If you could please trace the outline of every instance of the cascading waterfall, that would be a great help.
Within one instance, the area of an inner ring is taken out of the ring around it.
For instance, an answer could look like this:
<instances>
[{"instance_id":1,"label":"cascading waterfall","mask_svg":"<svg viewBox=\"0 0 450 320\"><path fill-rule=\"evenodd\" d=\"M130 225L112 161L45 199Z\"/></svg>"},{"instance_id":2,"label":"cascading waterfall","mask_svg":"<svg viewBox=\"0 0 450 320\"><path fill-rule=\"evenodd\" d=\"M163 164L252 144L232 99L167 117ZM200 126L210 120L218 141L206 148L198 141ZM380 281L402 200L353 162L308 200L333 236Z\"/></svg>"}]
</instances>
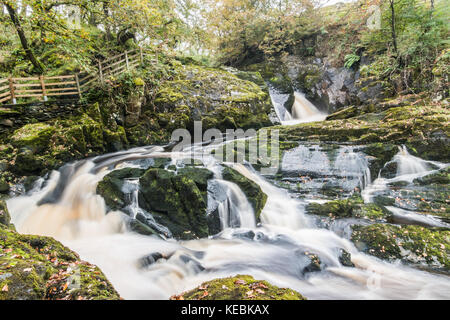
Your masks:
<instances>
[{"instance_id":1,"label":"cascading waterfall","mask_svg":"<svg viewBox=\"0 0 450 320\"><path fill-rule=\"evenodd\" d=\"M379 193L387 189L387 184L402 181L411 183L416 179L433 173L448 166L447 164L431 161L427 161L411 155L405 146L403 146L399 148L399 152L394 157L392 161L387 163L386 166L396 162L397 168L395 177L391 178L385 178L381 177L381 172L377 179L362 192L362 196L365 202L371 202L375 193Z\"/></svg>"},{"instance_id":2,"label":"cascading waterfall","mask_svg":"<svg viewBox=\"0 0 450 320\"><path fill-rule=\"evenodd\" d=\"M323 121L328 115L318 110L317 107L308 100L303 93L297 92L293 93L295 98L294 103L292 107L291 113L285 108L285 104L289 98L289 94L278 94L275 90L271 89L269 90L271 97L272 101L277 115L283 125L293 125L301 123L311 122L318 121Z\"/></svg>"},{"instance_id":3,"label":"cascading waterfall","mask_svg":"<svg viewBox=\"0 0 450 320\"><path fill-rule=\"evenodd\" d=\"M254 211L242 190L235 184L227 181L219 180L217 182L222 185L226 192L226 199L218 205L218 209L222 227L222 229L233 228L255 228L256 226Z\"/></svg>"},{"instance_id":4,"label":"cascading waterfall","mask_svg":"<svg viewBox=\"0 0 450 320\"><path fill-rule=\"evenodd\" d=\"M296 92L294 93L295 99L294 103L292 107L292 112L291 119L283 122L284 125L304 123L310 122L321 121L325 120L327 116L326 114L319 111L316 106L315 106L305 97L303 93Z\"/></svg>"},{"instance_id":5,"label":"cascading waterfall","mask_svg":"<svg viewBox=\"0 0 450 320\"><path fill-rule=\"evenodd\" d=\"M293 288L311 299L450 299L450 282L447 277L429 273L397 264L387 263L359 252L350 241L329 230L319 228L304 212L305 201L294 199L285 190L275 187L250 167L239 164L232 165L235 169L258 184L269 197L262 213L261 224L257 226L249 219L250 209L237 185L227 184L227 207L222 206L222 212L239 217L239 230L231 225L220 234L208 239L185 241L164 240L140 235L127 231L124 224L124 214L119 212L107 213L103 199L95 193L97 183L109 172L116 167L136 166L136 161L145 162L154 157L168 156L175 160L192 155L188 153L165 153L159 148L148 147L117 153L79 162L70 175L64 176L61 172L52 174L42 189L36 189L30 194L11 199L7 203L14 224L19 232L53 236L80 254L81 258L98 265L122 296L127 299L163 299L192 288L207 280L238 274L249 274L258 279L265 279L277 286ZM304 274L306 263L304 252L315 252L324 264L322 271ZM138 262L153 252L164 253L168 258L144 267ZM339 259L341 248L351 253L355 269L341 265ZM208 167L217 173L214 180L219 181L217 166L222 165L211 157L205 157ZM346 150L341 156L360 165L354 157L354 150ZM131 180L129 186L132 199L137 199L134 192L139 185ZM138 202L132 202L131 210L139 214ZM332 169L352 171L339 163Z\"/></svg>"}]
</instances>

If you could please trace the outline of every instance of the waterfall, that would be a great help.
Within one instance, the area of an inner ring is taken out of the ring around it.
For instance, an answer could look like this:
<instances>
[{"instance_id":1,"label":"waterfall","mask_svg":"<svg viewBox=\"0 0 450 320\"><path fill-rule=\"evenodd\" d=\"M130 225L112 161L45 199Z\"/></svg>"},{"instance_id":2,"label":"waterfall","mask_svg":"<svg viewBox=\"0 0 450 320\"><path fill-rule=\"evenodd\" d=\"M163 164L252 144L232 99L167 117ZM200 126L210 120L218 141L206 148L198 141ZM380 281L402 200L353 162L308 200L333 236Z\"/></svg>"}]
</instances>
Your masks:
<instances>
[{"instance_id":1,"label":"waterfall","mask_svg":"<svg viewBox=\"0 0 450 320\"><path fill-rule=\"evenodd\" d=\"M341 175L348 177L357 177L359 180L359 184L362 191L371 183L371 175L367 158L362 155L362 154L355 152L353 147L345 147L340 149L334 165L334 169Z\"/></svg>"},{"instance_id":2,"label":"waterfall","mask_svg":"<svg viewBox=\"0 0 450 320\"><path fill-rule=\"evenodd\" d=\"M285 107L285 103L289 100L290 94L282 94L278 93L275 89L269 87L269 91L274 108L278 117L283 125L295 125L295 124L325 120L327 115L325 113L321 112L306 98L304 94L299 92L295 92L294 95L295 99L292 108L292 115Z\"/></svg>"},{"instance_id":3,"label":"waterfall","mask_svg":"<svg viewBox=\"0 0 450 320\"><path fill-rule=\"evenodd\" d=\"M221 202L218 207L219 214L222 226L222 229L233 228L255 228L256 226L254 211L251 205L242 191L237 185L231 182L220 180L217 182L222 185L226 191L226 197L225 201Z\"/></svg>"},{"instance_id":4,"label":"waterfall","mask_svg":"<svg viewBox=\"0 0 450 320\"><path fill-rule=\"evenodd\" d=\"M306 98L304 94L299 92L295 92L295 101L292 107L292 120L288 121L288 123L304 123L309 122L322 121L326 119L327 115L321 112Z\"/></svg>"},{"instance_id":5,"label":"waterfall","mask_svg":"<svg viewBox=\"0 0 450 320\"><path fill-rule=\"evenodd\" d=\"M430 171L430 166L428 162L421 159L410 154L407 149L405 145L399 148L399 153L394 157L394 161L398 164L397 172L397 176L411 175L415 175L423 173Z\"/></svg>"},{"instance_id":6,"label":"waterfall","mask_svg":"<svg viewBox=\"0 0 450 320\"><path fill-rule=\"evenodd\" d=\"M208 148L203 149L209 167L216 173L215 180L223 189L223 199L218 208L225 230L210 238L185 241L144 236L128 231L124 226L124 214L119 212L107 212L104 201L96 192L97 183L114 168L133 166L133 161L149 162L150 158L165 156L175 160L189 157L191 152L165 153L159 148L147 147L103 156L75 163L69 172L54 172L43 186L26 195L10 199L6 202L18 232L52 236L79 254L82 259L98 265L121 295L127 299L166 299L172 295L191 289L208 280L239 274L249 274L258 279L264 279L280 287L289 287L312 299L450 299L450 282L447 277L424 272L402 265L385 262L359 252L353 243L330 230L321 228L316 221L305 213L305 201L291 196L286 190L277 187L250 167L234 163L233 168L260 186L269 197L261 215L261 224L256 225L252 207L242 190L235 184L221 180L217 168L223 164L211 156ZM337 156L322 166L314 166L325 174L359 177L365 185L366 164L360 153L348 146L330 151ZM151 215L140 208L137 193L139 182L130 178L124 186L129 196L128 210L134 218L144 214L150 220ZM300 168L306 168L317 159L324 159L321 149L299 148L297 155ZM305 274L304 270L309 262L305 257L306 252L317 254L321 261L323 270ZM399 178L412 174L421 175L421 169L403 169L402 162L413 160L410 156L400 154L396 159L400 164ZM350 253L354 268L342 266L339 259L342 248ZM165 258L143 267L140 261L153 253L161 253ZM290 166L295 169L295 158L290 154ZM426 162L431 169L438 163Z\"/></svg>"}]
</instances>

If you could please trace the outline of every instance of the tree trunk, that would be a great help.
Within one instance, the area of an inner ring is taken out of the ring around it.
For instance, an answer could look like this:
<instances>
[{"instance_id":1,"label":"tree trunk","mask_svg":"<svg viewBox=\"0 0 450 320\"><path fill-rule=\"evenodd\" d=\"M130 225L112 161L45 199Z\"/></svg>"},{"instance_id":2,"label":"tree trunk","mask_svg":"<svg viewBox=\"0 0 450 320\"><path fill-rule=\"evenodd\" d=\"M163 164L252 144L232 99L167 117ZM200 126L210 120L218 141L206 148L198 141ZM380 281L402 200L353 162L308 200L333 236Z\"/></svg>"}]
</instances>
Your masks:
<instances>
[{"instance_id":1,"label":"tree trunk","mask_svg":"<svg viewBox=\"0 0 450 320\"><path fill-rule=\"evenodd\" d=\"M103 2L103 12L105 21L104 24L106 35L106 39L109 41L111 41L113 37L112 38L111 28L108 21L109 17L109 3L110 2L107 1Z\"/></svg>"},{"instance_id":2,"label":"tree trunk","mask_svg":"<svg viewBox=\"0 0 450 320\"><path fill-rule=\"evenodd\" d=\"M38 73L41 74L43 73L43 68L39 61L36 58L28 43L28 41L22 27L20 23L20 21L16 13L15 9L8 4L5 4L6 7L12 21L15 27L17 32L20 39L20 41L28 59L33 65Z\"/></svg>"},{"instance_id":3,"label":"tree trunk","mask_svg":"<svg viewBox=\"0 0 450 320\"><path fill-rule=\"evenodd\" d=\"M395 53L396 53L398 52L396 35L395 27L396 29L395 22L395 11L394 4L395 0L390 0L391 16L391 31L393 44Z\"/></svg>"}]
</instances>

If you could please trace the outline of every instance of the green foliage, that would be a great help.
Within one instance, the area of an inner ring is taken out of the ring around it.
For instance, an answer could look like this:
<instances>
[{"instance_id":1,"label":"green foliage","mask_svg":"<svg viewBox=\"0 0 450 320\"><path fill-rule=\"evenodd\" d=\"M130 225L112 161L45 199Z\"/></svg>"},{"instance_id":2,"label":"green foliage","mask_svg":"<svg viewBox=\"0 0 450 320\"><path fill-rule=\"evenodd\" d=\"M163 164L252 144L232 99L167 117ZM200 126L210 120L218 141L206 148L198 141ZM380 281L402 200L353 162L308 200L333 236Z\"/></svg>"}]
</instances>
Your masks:
<instances>
[{"instance_id":1,"label":"green foliage","mask_svg":"<svg viewBox=\"0 0 450 320\"><path fill-rule=\"evenodd\" d=\"M355 54L350 54L345 56L345 60L344 67L349 69L356 63L360 61L360 56Z\"/></svg>"}]
</instances>

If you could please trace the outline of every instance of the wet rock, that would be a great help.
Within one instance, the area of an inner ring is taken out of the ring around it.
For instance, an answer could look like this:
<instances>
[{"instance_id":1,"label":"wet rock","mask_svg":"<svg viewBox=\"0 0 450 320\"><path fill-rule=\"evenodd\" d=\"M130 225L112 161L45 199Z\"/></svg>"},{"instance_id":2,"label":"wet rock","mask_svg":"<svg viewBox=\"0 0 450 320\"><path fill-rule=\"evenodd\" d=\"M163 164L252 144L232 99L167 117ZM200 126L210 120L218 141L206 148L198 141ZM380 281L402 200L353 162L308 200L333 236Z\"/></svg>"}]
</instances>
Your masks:
<instances>
[{"instance_id":1,"label":"wet rock","mask_svg":"<svg viewBox=\"0 0 450 320\"><path fill-rule=\"evenodd\" d=\"M268 283L267 281L257 280L250 276L244 275L236 275L238 276L228 278L218 279L206 282L197 288L179 295L172 296L170 300L254 300L307 300L301 294L291 289L279 288Z\"/></svg>"},{"instance_id":2,"label":"wet rock","mask_svg":"<svg viewBox=\"0 0 450 320\"><path fill-rule=\"evenodd\" d=\"M0 193L8 193L10 189L10 185L9 184L4 178L0 176Z\"/></svg>"},{"instance_id":3,"label":"wet rock","mask_svg":"<svg viewBox=\"0 0 450 320\"><path fill-rule=\"evenodd\" d=\"M363 145L381 143L391 146L395 145L400 146L404 144L425 160L432 160L444 162L450 162L450 149L446 147L450 142L448 131L446 124L450 116L450 111L444 107L424 105L391 108L378 113L367 114L362 117L340 120L335 120L313 123L306 123L287 127L280 126L271 128L279 130L280 141L323 141L346 142ZM437 137L435 132L441 132Z\"/></svg>"},{"instance_id":4,"label":"wet rock","mask_svg":"<svg viewBox=\"0 0 450 320\"><path fill-rule=\"evenodd\" d=\"M165 254L163 253L158 252L154 252L140 259L139 262L140 267L143 268L147 267L157 262L162 259L169 259L174 253Z\"/></svg>"},{"instance_id":5,"label":"wet rock","mask_svg":"<svg viewBox=\"0 0 450 320\"><path fill-rule=\"evenodd\" d=\"M355 267L351 260L351 254L344 250L345 249L340 249L340 252L339 261L343 266L350 267Z\"/></svg>"},{"instance_id":6,"label":"wet rock","mask_svg":"<svg viewBox=\"0 0 450 320\"><path fill-rule=\"evenodd\" d=\"M389 162L382 168L380 172L380 176L387 179L391 179L396 177L397 175L398 167L398 163L396 162Z\"/></svg>"},{"instance_id":7,"label":"wet rock","mask_svg":"<svg viewBox=\"0 0 450 320\"><path fill-rule=\"evenodd\" d=\"M193 179L185 175L177 175L173 172L160 169L151 168L140 179L139 203L143 208L152 213L157 222L167 227L172 233L174 237L184 239L190 239L208 237L209 231L206 213L207 209L206 196L206 190L202 192L204 185L200 184L200 188Z\"/></svg>"},{"instance_id":8,"label":"wet rock","mask_svg":"<svg viewBox=\"0 0 450 320\"><path fill-rule=\"evenodd\" d=\"M416 179L413 181L415 184L422 185L429 185L433 184L444 185L449 185L450 183L450 167L447 167L447 168L440 170L436 173L429 175Z\"/></svg>"},{"instance_id":9,"label":"wet rock","mask_svg":"<svg viewBox=\"0 0 450 320\"><path fill-rule=\"evenodd\" d=\"M235 170L229 167L225 167L222 173L223 179L234 183L238 185L246 196L248 200L252 206L255 212L256 220L259 220L260 215L267 201L267 196L262 190L259 185L247 178Z\"/></svg>"},{"instance_id":10,"label":"wet rock","mask_svg":"<svg viewBox=\"0 0 450 320\"><path fill-rule=\"evenodd\" d=\"M124 179L138 178L144 174L145 170L134 168L124 168L126 169L117 170L113 171L104 177L103 180L98 183L97 188L97 194L101 195L109 209L114 211L123 209L126 205L125 198L125 192L123 191Z\"/></svg>"},{"instance_id":11,"label":"wet rock","mask_svg":"<svg viewBox=\"0 0 450 320\"><path fill-rule=\"evenodd\" d=\"M353 226L353 232L351 238L357 248L366 253L388 261L400 260L406 263L417 265L423 265L434 268L450 271L450 262L448 253L450 249L450 232L448 229L430 228L409 225L407 226L401 226L382 224L375 224L367 226Z\"/></svg>"}]
</instances>

